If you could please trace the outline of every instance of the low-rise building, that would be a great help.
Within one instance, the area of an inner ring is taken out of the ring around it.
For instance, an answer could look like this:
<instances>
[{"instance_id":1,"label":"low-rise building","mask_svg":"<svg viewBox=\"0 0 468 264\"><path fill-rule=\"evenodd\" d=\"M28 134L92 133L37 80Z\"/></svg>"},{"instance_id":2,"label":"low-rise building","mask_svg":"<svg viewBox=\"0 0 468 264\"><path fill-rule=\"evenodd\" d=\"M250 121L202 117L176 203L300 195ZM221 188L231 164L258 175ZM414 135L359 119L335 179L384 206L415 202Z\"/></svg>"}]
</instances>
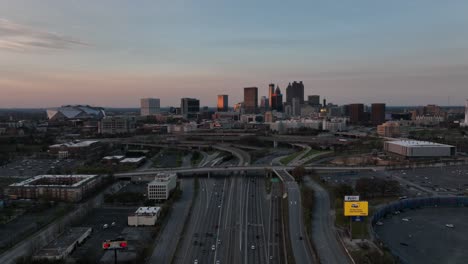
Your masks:
<instances>
[{"instance_id":1,"label":"low-rise building","mask_svg":"<svg viewBox=\"0 0 468 264\"><path fill-rule=\"evenodd\" d=\"M102 144L98 141L90 140L84 141L76 141L58 144L53 145L49 146L49 154L58 158L89 158L94 157L100 154L103 148Z\"/></svg>"},{"instance_id":2,"label":"low-rise building","mask_svg":"<svg viewBox=\"0 0 468 264\"><path fill-rule=\"evenodd\" d=\"M147 190L148 196L147 194L148 199L153 200L165 200L169 198L171 192L176 188L177 182L177 175L174 173L158 173L153 181L148 184Z\"/></svg>"},{"instance_id":3,"label":"low-rise building","mask_svg":"<svg viewBox=\"0 0 468 264\"><path fill-rule=\"evenodd\" d=\"M131 226L153 226L155 225L160 214L161 208L159 207L139 207L135 212L135 213L128 216L128 225Z\"/></svg>"},{"instance_id":4,"label":"low-rise building","mask_svg":"<svg viewBox=\"0 0 468 264\"><path fill-rule=\"evenodd\" d=\"M144 164L146 160L146 157L142 156L144 157L129 158L125 158L120 161L120 164L123 165L130 166L136 168Z\"/></svg>"},{"instance_id":5,"label":"low-rise building","mask_svg":"<svg viewBox=\"0 0 468 264\"><path fill-rule=\"evenodd\" d=\"M135 126L136 122L135 117L125 116L107 116L100 120L99 124L98 131L101 134L125 134L134 133L136 130Z\"/></svg>"},{"instance_id":6,"label":"low-rise building","mask_svg":"<svg viewBox=\"0 0 468 264\"><path fill-rule=\"evenodd\" d=\"M83 199L88 194L101 184L101 178L97 175L39 175L23 181L9 185L5 192L10 198L19 199L35 199L44 198L50 200L73 202L77 202Z\"/></svg>"},{"instance_id":7,"label":"low-rise building","mask_svg":"<svg viewBox=\"0 0 468 264\"><path fill-rule=\"evenodd\" d=\"M400 130L400 126L399 122L396 122L390 121L383 124L377 126L377 133L379 136L386 137L399 137L401 134Z\"/></svg>"},{"instance_id":8,"label":"low-rise building","mask_svg":"<svg viewBox=\"0 0 468 264\"><path fill-rule=\"evenodd\" d=\"M409 158L426 157L445 157L454 156L456 152L455 146L423 141L407 140L397 140L395 141L388 141L384 142L384 149L386 152Z\"/></svg>"},{"instance_id":9,"label":"low-rise building","mask_svg":"<svg viewBox=\"0 0 468 264\"><path fill-rule=\"evenodd\" d=\"M90 236L92 232L92 227L75 227L70 229L62 234L56 239L47 245L34 255L32 259L41 260L39 259L53 260L57 260L64 259L71 254L76 247L84 242L84 240Z\"/></svg>"}]
</instances>

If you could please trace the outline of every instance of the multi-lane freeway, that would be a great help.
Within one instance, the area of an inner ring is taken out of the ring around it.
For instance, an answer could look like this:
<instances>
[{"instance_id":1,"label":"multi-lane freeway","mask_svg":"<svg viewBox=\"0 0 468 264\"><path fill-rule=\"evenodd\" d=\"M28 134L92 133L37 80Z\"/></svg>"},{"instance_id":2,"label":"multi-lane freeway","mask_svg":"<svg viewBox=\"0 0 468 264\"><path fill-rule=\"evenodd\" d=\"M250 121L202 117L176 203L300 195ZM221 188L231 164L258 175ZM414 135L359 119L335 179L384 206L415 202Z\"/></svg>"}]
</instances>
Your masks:
<instances>
[{"instance_id":1,"label":"multi-lane freeway","mask_svg":"<svg viewBox=\"0 0 468 264\"><path fill-rule=\"evenodd\" d=\"M281 198L278 185L271 195L267 195L265 188L265 179L261 177L239 175L234 177L212 178L200 178L199 192L181 246L175 258L175 263L230 263L234 264L241 263L284 263L281 259L284 255L285 242L282 234L282 224L278 203Z\"/></svg>"}]
</instances>

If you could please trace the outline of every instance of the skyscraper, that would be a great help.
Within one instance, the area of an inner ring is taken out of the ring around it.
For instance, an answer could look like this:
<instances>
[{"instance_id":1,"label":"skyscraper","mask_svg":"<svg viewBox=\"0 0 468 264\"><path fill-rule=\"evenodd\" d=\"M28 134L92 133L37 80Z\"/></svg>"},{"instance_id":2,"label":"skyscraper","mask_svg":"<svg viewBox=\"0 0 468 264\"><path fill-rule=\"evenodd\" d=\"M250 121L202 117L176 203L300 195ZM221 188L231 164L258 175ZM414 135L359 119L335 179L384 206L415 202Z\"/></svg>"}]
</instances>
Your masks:
<instances>
[{"instance_id":1,"label":"skyscraper","mask_svg":"<svg viewBox=\"0 0 468 264\"><path fill-rule=\"evenodd\" d=\"M227 112L228 110L228 95L218 95L217 106L217 111L220 112Z\"/></svg>"},{"instance_id":2,"label":"skyscraper","mask_svg":"<svg viewBox=\"0 0 468 264\"><path fill-rule=\"evenodd\" d=\"M245 113L249 114L254 113L256 113L258 109L258 88L256 87L246 87L248 88L244 88L244 105Z\"/></svg>"},{"instance_id":3,"label":"skyscraper","mask_svg":"<svg viewBox=\"0 0 468 264\"><path fill-rule=\"evenodd\" d=\"M292 105L291 103L292 109L292 116L300 116L301 112L301 108L300 99L295 97L295 98L292 99Z\"/></svg>"},{"instance_id":4,"label":"skyscraper","mask_svg":"<svg viewBox=\"0 0 468 264\"><path fill-rule=\"evenodd\" d=\"M308 98L308 104L312 106L316 106L320 105L320 96L318 95L309 95Z\"/></svg>"},{"instance_id":5,"label":"skyscraper","mask_svg":"<svg viewBox=\"0 0 468 264\"><path fill-rule=\"evenodd\" d=\"M160 99L156 98L143 98L140 100L141 106L141 116L147 116L157 114L160 110Z\"/></svg>"},{"instance_id":6,"label":"skyscraper","mask_svg":"<svg viewBox=\"0 0 468 264\"><path fill-rule=\"evenodd\" d=\"M275 110L279 112L283 112L283 96L279 87L278 85L277 87L272 95L270 100L271 100L270 108L271 110Z\"/></svg>"},{"instance_id":7,"label":"skyscraper","mask_svg":"<svg viewBox=\"0 0 468 264\"><path fill-rule=\"evenodd\" d=\"M349 105L350 123L355 124L359 124L363 122L364 122L364 105L362 104L351 104Z\"/></svg>"},{"instance_id":8,"label":"skyscraper","mask_svg":"<svg viewBox=\"0 0 468 264\"><path fill-rule=\"evenodd\" d=\"M260 108L262 112L263 110L263 112L268 110L269 108L269 98L265 97L267 96L262 96L260 100Z\"/></svg>"},{"instance_id":9,"label":"skyscraper","mask_svg":"<svg viewBox=\"0 0 468 264\"><path fill-rule=\"evenodd\" d=\"M385 122L385 111L386 105L383 103L375 103L371 105L371 120L373 125L379 125Z\"/></svg>"},{"instance_id":10,"label":"skyscraper","mask_svg":"<svg viewBox=\"0 0 468 264\"><path fill-rule=\"evenodd\" d=\"M465 118L464 125L468 127L468 100L467 98L465 105Z\"/></svg>"},{"instance_id":11,"label":"skyscraper","mask_svg":"<svg viewBox=\"0 0 468 264\"><path fill-rule=\"evenodd\" d=\"M291 82L286 89L286 102L290 104L292 104L292 98L298 98L300 99L300 103L303 104L304 102L304 85L302 81L298 82L294 81L291 85Z\"/></svg>"},{"instance_id":12,"label":"skyscraper","mask_svg":"<svg viewBox=\"0 0 468 264\"><path fill-rule=\"evenodd\" d=\"M197 116L197 115L200 111L200 102L198 99L190 98L181 98L181 114L186 118L192 118Z\"/></svg>"},{"instance_id":13,"label":"skyscraper","mask_svg":"<svg viewBox=\"0 0 468 264\"><path fill-rule=\"evenodd\" d=\"M269 84L268 92L269 106L271 107L273 103L272 102L272 98L275 93L275 84L271 83L272 84Z\"/></svg>"}]
</instances>

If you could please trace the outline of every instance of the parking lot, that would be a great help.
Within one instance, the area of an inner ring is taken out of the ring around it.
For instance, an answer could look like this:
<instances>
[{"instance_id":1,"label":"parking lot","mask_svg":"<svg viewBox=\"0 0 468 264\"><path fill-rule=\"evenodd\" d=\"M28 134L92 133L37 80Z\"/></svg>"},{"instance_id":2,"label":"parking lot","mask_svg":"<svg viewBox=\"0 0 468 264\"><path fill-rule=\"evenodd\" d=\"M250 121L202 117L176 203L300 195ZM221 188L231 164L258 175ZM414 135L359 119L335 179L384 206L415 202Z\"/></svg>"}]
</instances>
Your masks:
<instances>
[{"instance_id":1,"label":"parking lot","mask_svg":"<svg viewBox=\"0 0 468 264\"><path fill-rule=\"evenodd\" d=\"M24 159L18 159L0 167L0 177L16 177L27 178L38 175L43 174L53 173L55 171L71 171L81 163L77 160L69 159L60 160L52 159L34 159L26 158Z\"/></svg>"},{"instance_id":2,"label":"parking lot","mask_svg":"<svg viewBox=\"0 0 468 264\"><path fill-rule=\"evenodd\" d=\"M394 253L402 258L407 263L421 264L459 263L465 263L468 258L468 252L465 247L468 243L468 236L466 236L468 229L468 208L423 208L425 209L408 210L381 220L382 225L374 227L376 232L380 238ZM453 225L453 228L445 225Z\"/></svg>"},{"instance_id":3,"label":"parking lot","mask_svg":"<svg viewBox=\"0 0 468 264\"><path fill-rule=\"evenodd\" d=\"M96 208L86 217L84 221L77 223L77 226L89 227L93 227L93 232L90 238L82 245L75 250L71 256L77 259L87 260L91 263L97 263L104 253L102 246L102 241L115 239L121 235L123 230L127 227L127 219L128 215L134 212L137 209L133 207L120 207L118 208ZM104 225L108 225L105 229Z\"/></svg>"}]
</instances>

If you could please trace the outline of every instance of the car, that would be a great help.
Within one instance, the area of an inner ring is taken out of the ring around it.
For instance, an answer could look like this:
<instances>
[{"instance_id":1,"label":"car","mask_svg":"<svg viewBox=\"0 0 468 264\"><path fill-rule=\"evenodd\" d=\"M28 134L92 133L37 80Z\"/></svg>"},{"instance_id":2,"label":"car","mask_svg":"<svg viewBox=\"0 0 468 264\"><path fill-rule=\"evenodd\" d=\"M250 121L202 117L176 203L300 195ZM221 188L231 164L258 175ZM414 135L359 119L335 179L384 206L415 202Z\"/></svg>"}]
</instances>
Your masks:
<instances>
[{"instance_id":1,"label":"car","mask_svg":"<svg viewBox=\"0 0 468 264\"><path fill-rule=\"evenodd\" d=\"M117 223L113 222L112 221L111 226L115 226L116 224Z\"/></svg>"},{"instance_id":2,"label":"car","mask_svg":"<svg viewBox=\"0 0 468 264\"><path fill-rule=\"evenodd\" d=\"M213 252L216 248L215 245L212 245L211 249Z\"/></svg>"},{"instance_id":3,"label":"car","mask_svg":"<svg viewBox=\"0 0 468 264\"><path fill-rule=\"evenodd\" d=\"M220 260L216 260L216 264L220 264Z\"/></svg>"},{"instance_id":4,"label":"car","mask_svg":"<svg viewBox=\"0 0 468 264\"><path fill-rule=\"evenodd\" d=\"M382 226L383 224L383 222L379 221L375 223L377 224L375 225Z\"/></svg>"},{"instance_id":5,"label":"car","mask_svg":"<svg viewBox=\"0 0 468 264\"><path fill-rule=\"evenodd\" d=\"M109 227L108 224L104 224L103 227L103 229L107 229Z\"/></svg>"},{"instance_id":6,"label":"car","mask_svg":"<svg viewBox=\"0 0 468 264\"><path fill-rule=\"evenodd\" d=\"M449 228L454 228L454 225L452 224L446 224L445 226Z\"/></svg>"},{"instance_id":7,"label":"car","mask_svg":"<svg viewBox=\"0 0 468 264\"><path fill-rule=\"evenodd\" d=\"M196 258L194 261L194 264L198 264L198 260Z\"/></svg>"},{"instance_id":8,"label":"car","mask_svg":"<svg viewBox=\"0 0 468 264\"><path fill-rule=\"evenodd\" d=\"M402 218L402 221L409 222L410 220L410 218Z\"/></svg>"},{"instance_id":9,"label":"car","mask_svg":"<svg viewBox=\"0 0 468 264\"><path fill-rule=\"evenodd\" d=\"M254 250L255 250L255 245L251 245L251 249Z\"/></svg>"}]
</instances>

